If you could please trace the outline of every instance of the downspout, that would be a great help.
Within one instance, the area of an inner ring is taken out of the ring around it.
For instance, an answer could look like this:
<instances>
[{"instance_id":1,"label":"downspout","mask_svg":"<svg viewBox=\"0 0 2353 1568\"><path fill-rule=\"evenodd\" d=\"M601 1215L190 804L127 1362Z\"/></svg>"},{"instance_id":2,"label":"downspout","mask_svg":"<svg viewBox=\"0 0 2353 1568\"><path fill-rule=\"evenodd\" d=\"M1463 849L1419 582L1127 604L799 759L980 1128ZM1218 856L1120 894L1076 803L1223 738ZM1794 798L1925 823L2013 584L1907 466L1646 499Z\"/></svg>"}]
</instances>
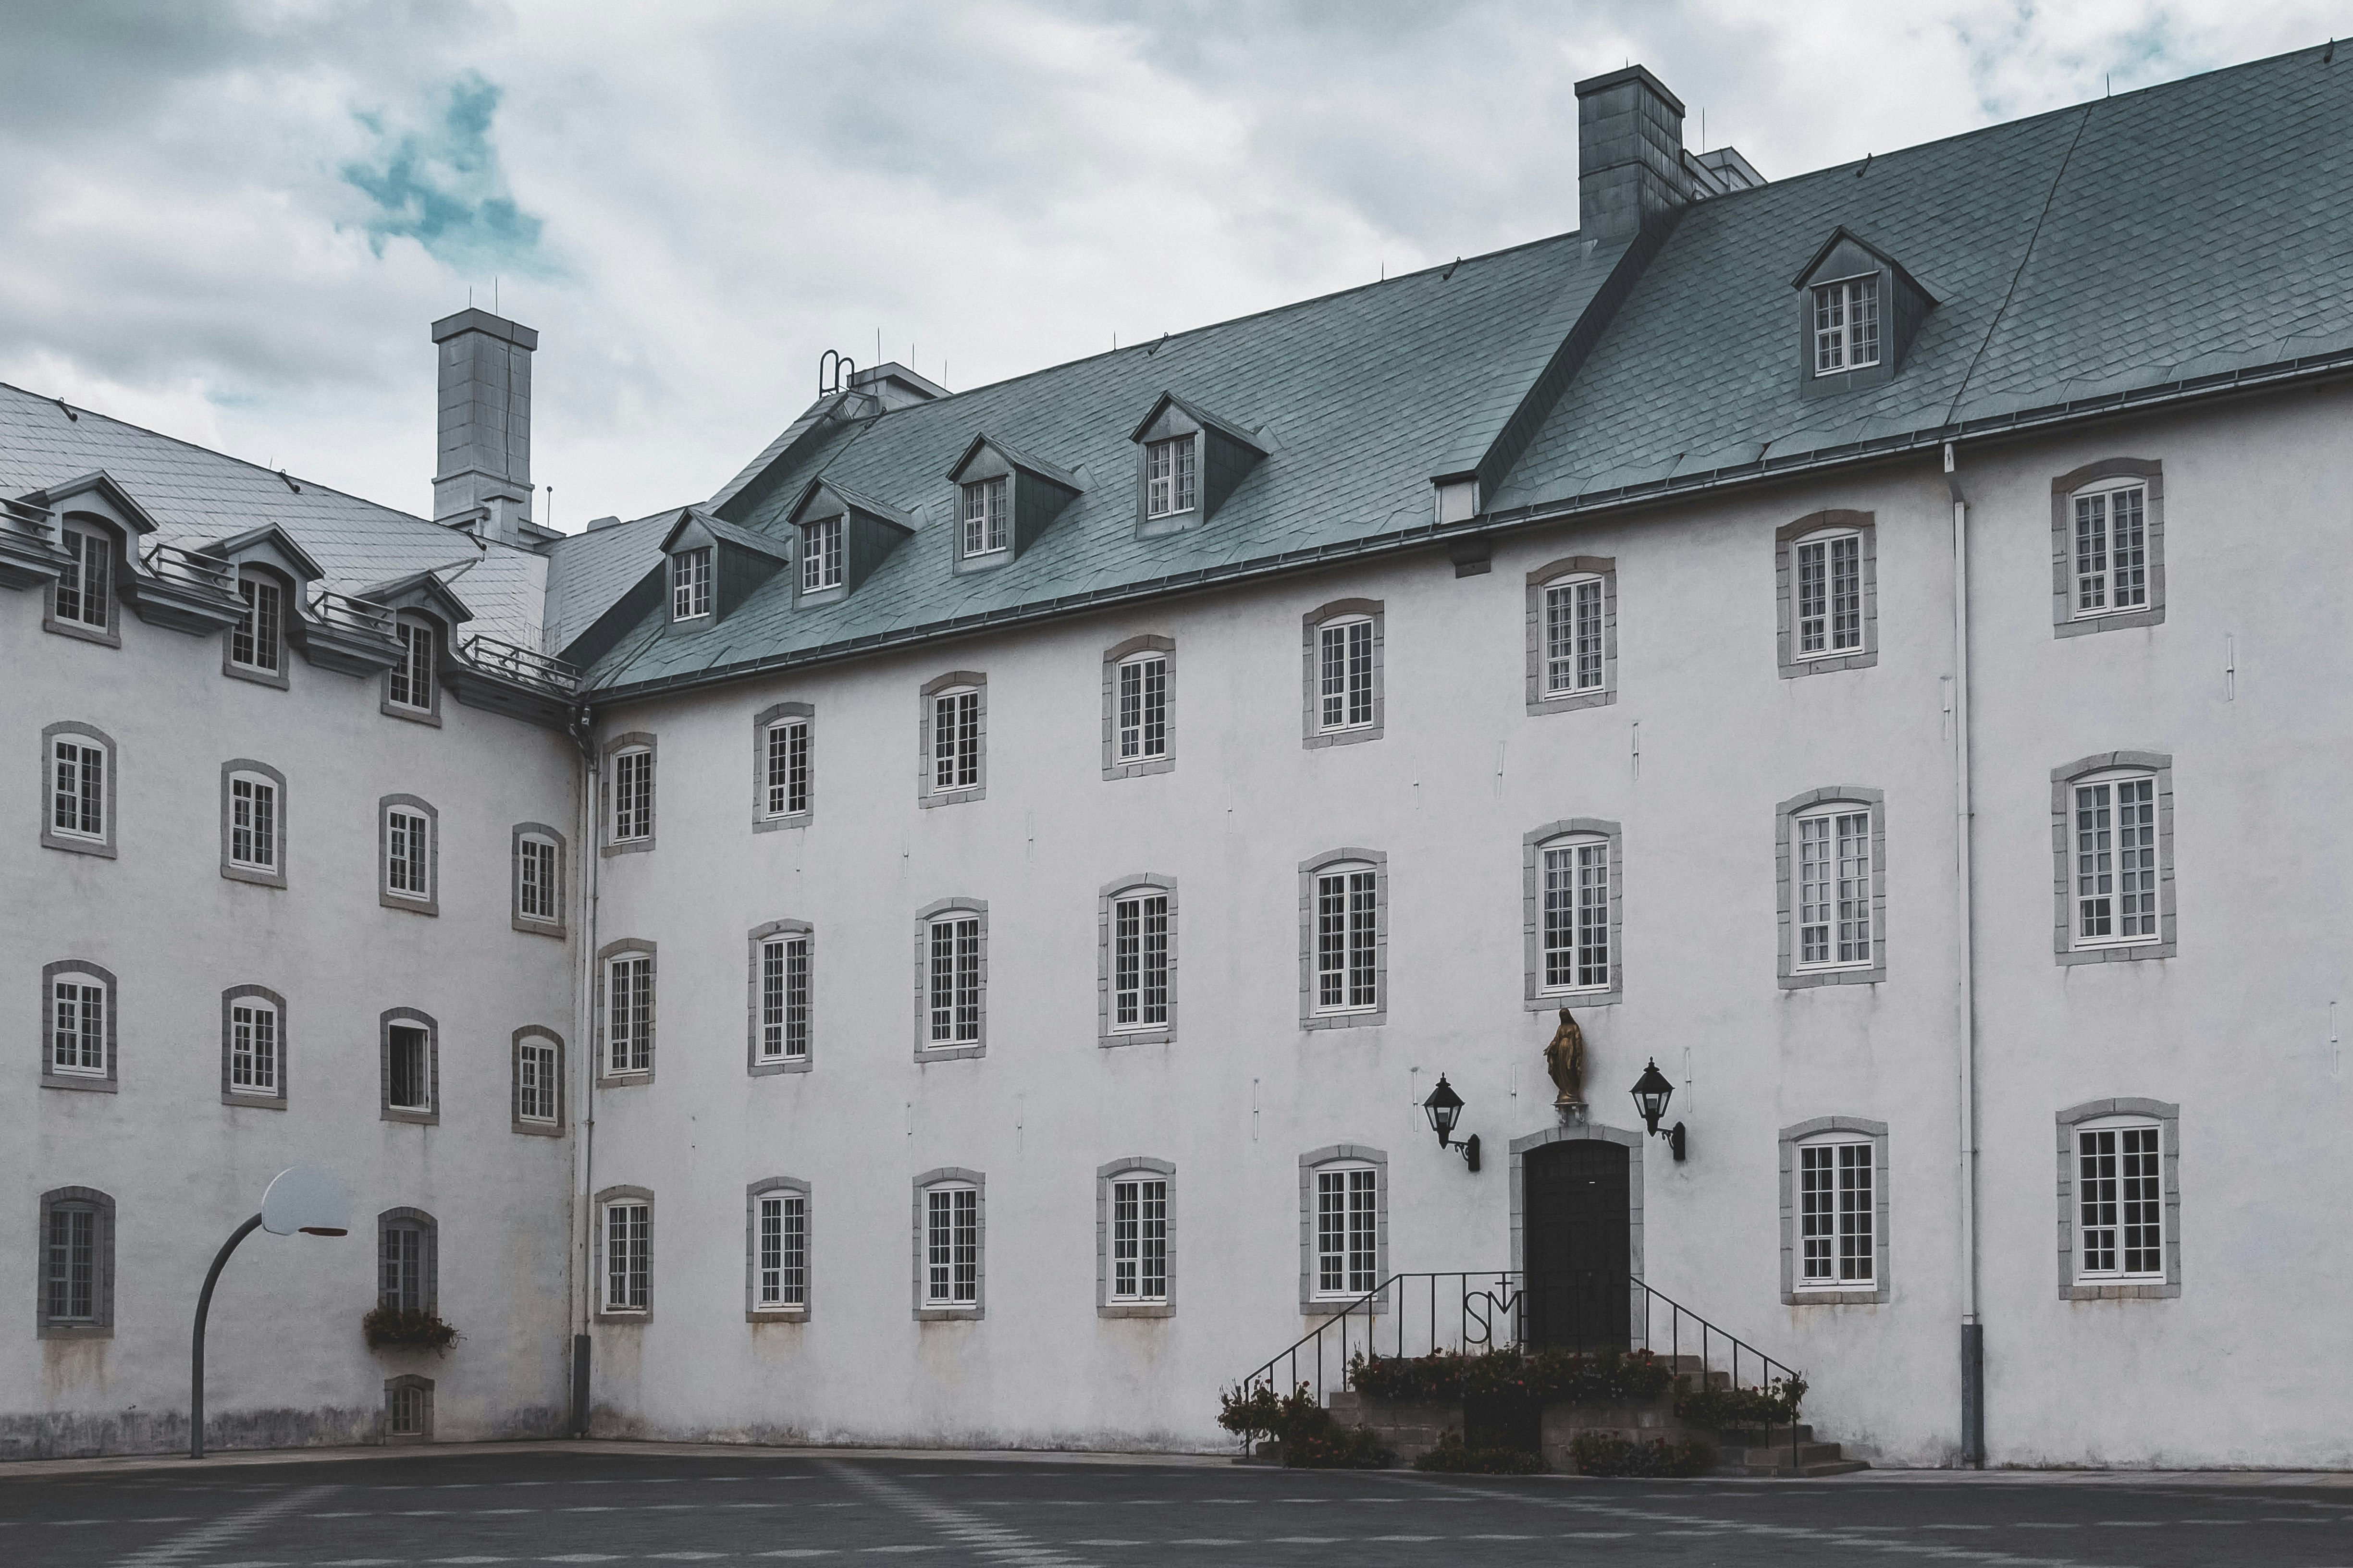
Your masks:
<instances>
[{"instance_id":1,"label":"downspout","mask_svg":"<svg viewBox=\"0 0 2353 1568\"><path fill-rule=\"evenodd\" d=\"M1943 449L1944 469L1952 508L1954 679L1955 879L1959 1058L1958 1079L1959 1226L1961 1287L1961 1447L1965 1464L1982 1470L1986 1459L1983 1343L1978 1296L1976 1013L1974 994L1973 828L1968 505L1957 474L1955 446L1947 442Z\"/></svg>"},{"instance_id":2,"label":"downspout","mask_svg":"<svg viewBox=\"0 0 2353 1568\"><path fill-rule=\"evenodd\" d=\"M591 1038L601 860L596 843L596 750L593 710L585 704L575 710L569 728L581 759L575 837L585 871L579 929L582 934L575 994L575 1038L578 1045L580 1067L573 1096L579 1135L575 1143L576 1179L571 1219L575 1289L569 1292L572 1300L570 1434L576 1438L589 1436L592 1275L590 1226L594 1224L593 1147L595 1117L596 1042Z\"/></svg>"}]
</instances>

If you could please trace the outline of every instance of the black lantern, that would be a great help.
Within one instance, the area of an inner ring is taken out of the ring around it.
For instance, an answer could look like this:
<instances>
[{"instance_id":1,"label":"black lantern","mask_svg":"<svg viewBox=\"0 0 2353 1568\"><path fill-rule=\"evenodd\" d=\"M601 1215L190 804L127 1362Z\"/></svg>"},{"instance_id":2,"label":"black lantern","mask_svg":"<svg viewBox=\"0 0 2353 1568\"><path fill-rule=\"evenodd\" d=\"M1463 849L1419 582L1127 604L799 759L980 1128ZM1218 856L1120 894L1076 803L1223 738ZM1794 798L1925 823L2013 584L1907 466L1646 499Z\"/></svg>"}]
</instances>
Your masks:
<instances>
[{"instance_id":1,"label":"black lantern","mask_svg":"<svg viewBox=\"0 0 2353 1568\"><path fill-rule=\"evenodd\" d=\"M1673 1160L1680 1163L1686 1157L1686 1132L1680 1121L1662 1132L1660 1124L1665 1114L1673 1091L1672 1083L1658 1069L1654 1058L1650 1061L1630 1091L1650 1134L1665 1138L1670 1143Z\"/></svg>"},{"instance_id":2,"label":"black lantern","mask_svg":"<svg viewBox=\"0 0 2353 1568\"><path fill-rule=\"evenodd\" d=\"M1465 1104L1441 1074L1437 1085L1422 1105L1436 1133L1441 1149L1454 1149L1464 1156L1469 1172L1476 1173L1480 1167L1480 1139L1474 1134L1461 1142L1452 1142L1451 1135Z\"/></svg>"}]
</instances>

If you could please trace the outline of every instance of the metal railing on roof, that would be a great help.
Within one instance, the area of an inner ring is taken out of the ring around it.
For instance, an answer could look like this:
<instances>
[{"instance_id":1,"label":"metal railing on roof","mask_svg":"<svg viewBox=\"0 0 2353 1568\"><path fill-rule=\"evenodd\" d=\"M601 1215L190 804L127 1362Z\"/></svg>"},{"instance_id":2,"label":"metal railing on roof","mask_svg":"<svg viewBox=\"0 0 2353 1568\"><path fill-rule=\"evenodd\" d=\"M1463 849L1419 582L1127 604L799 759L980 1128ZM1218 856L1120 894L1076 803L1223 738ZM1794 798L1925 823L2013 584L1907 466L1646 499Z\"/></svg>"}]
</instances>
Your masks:
<instances>
[{"instance_id":1,"label":"metal railing on roof","mask_svg":"<svg viewBox=\"0 0 2353 1568\"><path fill-rule=\"evenodd\" d=\"M505 641L477 635L467 639L460 647L461 656L480 668L524 684L568 696L577 691L582 675L577 668L554 657Z\"/></svg>"},{"instance_id":2,"label":"metal railing on roof","mask_svg":"<svg viewBox=\"0 0 2353 1568\"><path fill-rule=\"evenodd\" d=\"M225 563L211 560L177 546L158 542L142 554L142 561L153 576L179 585L207 589L235 597L237 592L234 568Z\"/></svg>"},{"instance_id":3,"label":"metal railing on roof","mask_svg":"<svg viewBox=\"0 0 2353 1568\"><path fill-rule=\"evenodd\" d=\"M393 611L373 603L322 589L310 602L309 608L313 618L331 628L389 639L395 637L396 619Z\"/></svg>"}]
</instances>

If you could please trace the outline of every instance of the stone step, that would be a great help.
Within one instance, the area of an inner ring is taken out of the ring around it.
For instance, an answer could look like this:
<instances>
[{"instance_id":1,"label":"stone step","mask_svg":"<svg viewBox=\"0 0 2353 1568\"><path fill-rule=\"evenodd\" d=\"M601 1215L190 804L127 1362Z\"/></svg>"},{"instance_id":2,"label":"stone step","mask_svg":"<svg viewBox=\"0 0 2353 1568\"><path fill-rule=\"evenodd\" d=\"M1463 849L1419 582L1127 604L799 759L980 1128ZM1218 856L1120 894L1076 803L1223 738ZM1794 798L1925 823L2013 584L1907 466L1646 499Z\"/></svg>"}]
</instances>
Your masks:
<instances>
[{"instance_id":1,"label":"stone step","mask_svg":"<svg viewBox=\"0 0 2353 1568\"><path fill-rule=\"evenodd\" d=\"M1719 1448L1715 1474L1729 1476L1806 1478L1843 1474L1869 1468L1866 1462L1846 1458L1840 1444L1818 1442L1801 1438L1794 1452L1786 1439L1777 1447L1726 1447Z\"/></svg>"},{"instance_id":2,"label":"stone step","mask_svg":"<svg viewBox=\"0 0 2353 1568\"><path fill-rule=\"evenodd\" d=\"M1786 1452L1791 1439L1791 1428L1786 1425L1767 1428L1746 1427L1719 1429L1715 1436L1719 1447L1768 1448L1777 1445ZM1795 1430L1797 1441L1803 1445L1816 1440L1815 1429L1808 1423L1799 1423Z\"/></svg>"},{"instance_id":3,"label":"stone step","mask_svg":"<svg viewBox=\"0 0 2353 1568\"><path fill-rule=\"evenodd\" d=\"M1764 1479L1814 1479L1848 1474L1869 1469L1867 1461L1840 1459L1810 1464L1792 1468L1787 1465L1728 1466L1720 1464L1710 1473L1717 1477Z\"/></svg>"}]
</instances>

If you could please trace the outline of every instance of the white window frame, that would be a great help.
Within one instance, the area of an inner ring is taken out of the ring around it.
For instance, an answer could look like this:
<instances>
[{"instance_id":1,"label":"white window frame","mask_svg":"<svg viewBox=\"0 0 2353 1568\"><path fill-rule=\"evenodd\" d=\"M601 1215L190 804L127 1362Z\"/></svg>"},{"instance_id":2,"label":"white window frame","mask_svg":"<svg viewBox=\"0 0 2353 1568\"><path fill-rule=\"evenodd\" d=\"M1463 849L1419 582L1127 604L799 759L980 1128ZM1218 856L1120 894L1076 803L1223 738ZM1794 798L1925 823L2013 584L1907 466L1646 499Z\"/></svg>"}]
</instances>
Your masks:
<instances>
[{"instance_id":1,"label":"white window frame","mask_svg":"<svg viewBox=\"0 0 2353 1568\"><path fill-rule=\"evenodd\" d=\"M387 672L385 702L388 708L406 713L428 715L438 713L438 686L435 650L437 627L421 620L400 616L396 620L395 632L400 645L399 658Z\"/></svg>"},{"instance_id":2,"label":"white window frame","mask_svg":"<svg viewBox=\"0 0 2353 1568\"><path fill-rule=\"evenodd\" d=\"M514 1031L512 1041L513 1082L512 1122L514 1131L553 1135L560 1134L565 1122L565 1050L562 1039L545 1027L528 1026Z\"/></svg>"},{"instance_id":3,"label":"white window frame","mask_svg":"<svg viewBox=\"0 0 2353 1568\"><path fill-rule=\"evenodd\" d=\"M273 579L255 574L242 574L237 588L247 607L228 634L227 659L233 669L255 673L274 680L284 674L284 595L282 586Z\"/></svg>"},{"instance_id":4,"label":"white window frame","mask_svg":"<svg viewBox=\"0 0 2353 1568\"><path fill-rule=\"evenodd\" d=\"M1110 900L1111 984L1109 1031L1114 1034L1166 1033L1172 1026L1174 896L1166 888L1136 884L1113 894Z\"/></svg>"},{"instance_id":5,"label":"white window frame","mask_svg":"<svg viewBox=\"0 0 2353 1568\"><path fill-rule=\"evenodd\" d=\"M1379 721L1376 682L1376 626L1368 614L1344 614L1321 622L1316 629L1317 704L1316 732L1328 735L1372 729Z\"/></svg>"},{"instance_id":6,"label":"white window frame","mask_svg":"<svg viewBox=\"0 0 2353 1568\"><path fill-rule=\"evenodd\" d=\"M1114 762L1128 766L1166 760L1170 754L1168 704L1169 654L1154 648L1128 656L1114 666Z\"/></svg>"},{"instance_id":7,"label":"white window frame","mask_svg":"<svg viewBox=\"0 0 2353 1568\"><path fill-rule=\"evenodd\" d=\"M2141 1114L2088 1118L2073 1125L2076 1167L2073 1193L2075 1241L2072 1261L2074 1282L2082 1287L2163 1284L2168 1279L2165 1129L2160 1119Z\"/></svg>"},{"instance_id":8,"label":"white window frame","mask_svg":"<svg viewBox=\"0 0 2353 1568\"><path fill-rule=\"evenodd\" d=\"M1108 1304L1115 1306L1166 1306L1170 1300L1168 1257L1168 1212L1171 1180L1166 1173L1132 1167L1108 1178L1109 1273L1106 1293Z\"/></svg>"},{"instance_id":9,"label":"white window frame","mask_svg":"<svg viewBox=\"0 0 2353 1568\"><path fill-rule=\"evenodd\" d=\"M1311 1172L1314 1270L1309 1295L1317 1301L1354 1300L1371 1293L1384 1282L1381 1240L1384 1227L1386 1169L1371 1163L1344 1159L1326 1162Z\"/></svg>"},{"instance_id":10,"label":"white window frame","mask_svg":"<svg viewBox=\"0 0 2353 1568\"><path fill-rule=\"evenodd\" d=\"M2077 489L2070 498L2073 526L2071 542L2072 618L2084 619L2146 611L2152 607L2150 535L2153 522L2149 484L2142 479L2109 479ZM2129 500L2130 521L2118 522L2119 504Z\"/></svg>"},{"instance_id":11,"label":"white window frame","mask_svg":"<svg viewBox=\"0 0 2353 1568\"><path fill-rule=\"evenodd\" d=\"M1858 801L1841 801L1797 812L1790 821L1794 933L1790 966L1797 972L1873 969L1878 963L1874 893L1878 880L1876 805ZM1852 851L1859 842L1862 858L1855 862Z\"/></svg>"},{"instance_id":12,"label":"white window frame","mask_svg":"<svg viewBox=\"0 0 2353 1568\"><path fill-rule=\"evenodd\" d=\"M650 742L635 742L618 746L610 754L611 764L607 839L612 847L648 847L655 837L655 752Z\"/></svg>"},{"instance_id":13,"label":"white window frame","mask_svg":"<svg viewBox=\"0 0 2353 1568\"><path fill-rule=\"evenodd\" d=\"M959 542L961 557L967 561L1002 554L1010 549L1012 532L1013 479L1009 473L967 482L961 486Z\"/></svg>"},{"instance_id":14,"label":"white window frame","mask_svg":"<svg viewBox=\"0 0 2353 1568\"><path fill-rule=\"evenodd\" d=\"M434 1121L438 1120L437 1029L431 1021L408 1010L396 1009L385 1016L382 1023L384 1062L383 1113L386 1120ZM421 1091L421 1098L400 1099L396 1091L401 1073L396 1068L396 1054L406 1049L400 1039L402 1036L413 1037L413 1089Z\"/></svg>"},{"instance_id":15,"label":"white window frame","mask_svg":"<svg viewBox=\"0 0 2353 1568\"><path fill-rule=\"evenodd\" d=\"M712 612L713 547L702 546L676 552L671 557L672 597L672 619L673 623L709 618Z\"/></svg>"},{"instance_id":16,"label":"white window frame","mask_svg":"<svg viewBox=\"0 0 2353 1568\"><path fill-rule=\"evenodd\" d=\"M432 904L435 900L433 876L436 863L433 814L408 801L395 801L382 807L385 846L381 876L386 898L406 904Z\"/></svg>"},{"instance_id":17,"label":"white window frame","mask_svg":"<svg viewBox=\"0 0 2353 1568\"><path fill-rule=\"evenodd\" d=\"M1791 542L1793 658L1808 661L1861 655L1865 649L1865 542L1860 529L1820 530ZM1810 574L1816 578L1813 604L1810 605ZM1842 585L1839 568L1848 568Z\"/></svg>"},{"instance_id":18,"label":"white window frame","mask_svg":"<svg viewBox=\"0 0 2353 1568\"><path fill-rule=\"evenodd\" d=\"M811 799L811 720L806 716L792 716L770 722L764 731L765 817L771 821L808 816Z\"/></svg>"},{"instance_id":19,"label":"white window frame","mask_svg":"<svg viewBox=\"0 0 2353 1568\"><path fill-rule=\"evenodd\" d=\"M1797 1144L1798 1273L1794 1287L1798 1290L1876 1290L1878 1243L1876 1143L1847 1134L1818 1135Z\"/></svg>"},{"instance_id":20,"label":"white window frame","mask_svg":"<svg viewBox=\"0 0 2353 1568\"><path fill-rule=\"evenodd\" d=\"M604 1040L600 1078L607 1079L650 1080L654 1068L654 1051L658 1027L655 953L640 947L608 952L601 962L599 976Z\"/></svg>"},{"instance_id":21,"label":"white window frame","mask_svg":"<svg viewBox=\"0 0 2353 1568\"><path fill-rule=\"evenodd\" d=\"M44 1076L101 1081L113 1077L114 985L111 976L96 966L69 963L49 966L45 977L43 1045Z\"/></svg>"},{"instance_id":22,"label":"white window frame","mask_svg":"<svg viewBox=\"0 0 2353 1568\"><path fill-rule=\"evenodd\" d=\"M1883 362L1886 327L1879 273L1875 272L1814 284L1810 289L1811 362L1815 377L1831 376L1875 366Z\"/></svg>"},{"instance_id":23,"label":"white window frame","mask_svg":"<svg viewBox=\"0 0 2353 1568\"><path fill-rule=\"evenodd\" d=\"M774 1178L752 1184L747 1190L747 1319L799 1321L808 1317L810 1290L809 1265L810 1194L807 1184L790 1178Z\"/></svg>"},{"instance_id":24,"label":"white window frame","mask_svg":"<svg viewBox=\"0 0 2353 1568\"><path fill-rule=\"evenodd\" d=\"M101 531L68 522L62 529L62 542L68 559L50 592L53 621L85 636L109 637L113 629L113 539Z\"/></svg>"},{"instance_id":25,"label":"white window frame","mask_svg":"<svg viewBox=\"0 0 2353 1568\"><path fill-rule=\"evenodd\" d=\"M526 830L517 834L517 919L538 924L561 925L563 918L561 843L544 832Z\"/></svg>"},{"instance_id":26,"label":"white window frame","mask_svg":"<svg viewBox=\"0 0 2353 1568\"><path fill-rule=\"evenodd\" d=\"M653 1200L650 1194L627 1192L601 1197L598 1205L598 1317L643 1321L650 1316L652 1289Z\"/></svg>"},{"instance_id":27,"label":"white window frame","mask_svg":"<svg viewBox=\"0 0 2353 1568\"><path fill-rule=\"evenodd\" d=\"M1200 437L1195 433L1148 442L1145 448L1146 517L1150 521L1195 511L1198 504L1198 457Z\"/></svg>"},{"instance_id":28,"label":"white window frame","mask_svg":"<svg viewBox=\"0 0 2353 1568\"><path fill-rule=\"evenodd\" d=\"M275 875L282 870L282 797L278 781L263 773L239 769L227 774L229 834L227 860L231 868Z\"/></svg>"},{"instance_id":29,"label":"white window frame","mask_svg":"<svg viewBox=\"0 0 2353 1568\"><path fill-rule=\"evenodd\" d=\"M781 930L754 937L755 1001L754 1064L760 1067L807 1063L811 1053L812 1021L813 933L805 927Z\"/></svg>"},{"instance_id":30,"label":"white window frame","mask_svg":"<svg viewBox=\"0 0 2353 1568\"><path fill-rule=\"evenodd\" d=\"M932 775L929 793L942 797L977 791L985 782L982 771L982 688L976 684L960 684L930 694Z\"/></svg>"},{"instance_id":31,"label":"white window frame","mask_svg":"<svg viewBox=\"0 0 2353 1568\"><path fill-rule=\"evenodd\" d=\"M2118 770L2070 781L2072 946L2077 950L2158 943L2163 940L2162 875L2158 831L2158 779L2152 770Z\"/></svg>"},{"instance_id":32,"label":"white window frame","mask_svg":"<svg viewBox=\"0 0 2353 1568\"><path fill-rule=\"evenodd\" d=\"M814 518L802 525L802 542L800 591L805 595L825 592L843 586L846 515Z\"/></svg>"},{"instance_id":33,"label":"white window frame","mask_svg":"<svg viewBox=\"0 0 2353 1568\"><path fill-rule=\"evenodd\" d=\"M1618 991L1619 889L1616 841L1611 833L1572 829L1535 846L1538 904L1537 995L1547 1001Z\"/></svg>"},{"instance_id":34,"label":"white window frame","mask_svg":"<svg viewBox=\"0 0 2353 1568\"><path fill-rule=\"evenodd\" d=\"M285 1099L283 1010L269 997L249 993L227 997L228 1041L226 1092L229 1097L268 1100Z\"/></svg>"},{"instance_id":35,"label":"white window frame","mask_svg":"<svg viewBox=\"0 0 2353 1568\"><path fill-rule=\"evenodd\" d=\"M90 846L111 845L112 748L85 729L51 733L47 742L50 789L47 835ZM92 758L95 762L95 789L92 785Z\"/></svg>"},{"instance_id":36,"label":"white window frame","mask_svg":"<svg viewBox=\"0 0 2353 1568\"><path fill-rule=\"evenodd\" d=\"M986 1316L987 1228L986 1179L978 1171L943 1166L915 1176L913 1185L913 1306L916 1321L978 1320Z\"/></svg>"},{"instance_id":37,"label":"white window frame","mask_svg":"<svg viewBox=\"0 0 2353 1568\"><path fill-rule=\"evenodd\" d=\"M1344 860L1318 868L1314 874L1314 970L1316 988L1311 1009L1318 1016L1377 1013L1384 1007L1382 937L1383 898L1381 868L1369 861Z\"/></svg>"},{"instance_id":38,"label":"white window frame","mask_svg":"<svg viewBox=\"0 0 2353 1568\"><path fill-rule=\"evenodd\" d=\"M923 1049L929 1052L976 1049L984 1045L987 998L986 919L980 910L960 907L939 911L925 920L925 1026Z\"/></svg>"},{"instance_id":39,"label":"white window frame","mask_svg":"<svg viewBox=\"0 0 2353 1568\"><path fill-rule=\"evenodd\" d=\"M1607 584L1600 573L1575 573L1543 584L1544 670L1541 698L1558 699L1592 695L1607 690Z\"/></svg>"}]
</instances>

